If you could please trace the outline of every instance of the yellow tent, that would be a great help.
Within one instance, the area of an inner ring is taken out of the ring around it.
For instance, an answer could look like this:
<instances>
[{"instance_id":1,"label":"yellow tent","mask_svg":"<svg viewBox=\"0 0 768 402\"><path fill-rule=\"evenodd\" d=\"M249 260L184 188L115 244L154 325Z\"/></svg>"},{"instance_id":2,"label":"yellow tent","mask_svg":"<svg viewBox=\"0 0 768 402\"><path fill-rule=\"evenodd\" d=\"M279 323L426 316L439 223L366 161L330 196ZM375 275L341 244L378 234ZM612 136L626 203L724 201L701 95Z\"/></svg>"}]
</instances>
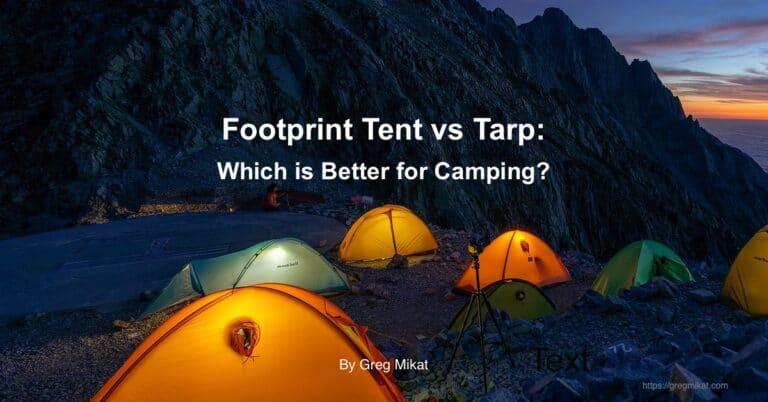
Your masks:
<instances>
[{"instance_id":1,"label":"yellow tent","mask_svg":"<svg viewBox=\"0 0 768 402\"><path fill-rule=\"evenodd\" d=\"M396 255L411 256L429 253L437 249L438 245L433 235L425 223L409 209L398 205L385 205L369 211L360 217L349 229L339 248L339 255L341 260L348 263L366 262L393 258Z\"/></svg>"},{"instance_id":2,"label":"yellow tent","mask_svg":"<svg viewBox=\"0 0 768 402\"><path fill-rule=\"evenodd\" d=\"M744 310L753 315L768 315L768 225L755 234L741 251L735 260L727 276L721 293L722 297L729 299L734 302Z\"/></svg>"},{"instance_id":3,"label":"yellow tent","mask_svg":"<svg viewBox=\"0 0 768 402\"><path fill-rule=\"evenodd\" d=\"M404 401L390 373L375 369L365 370L359 367L362 360L385 362L385 358L365 335L366 328L358 326L339 308L324 298L308 291L288 285L268 284L220 291L202 298L176 313L150 335L94 397L92 401L163 401L172 400L243 401L248 400L271 401L305 401L316 400L359 401ZM341 358L357 364L352 372L340 370Z\"/></svg>"},{"instance_id":4,"label":"yellow tent","mask_svg":"<svg viewBox=\"0 0 768 402\"><path fill-rule=\"evenodd\" d=\"M488 245L479 256L480 268L480 287L484 288L501 280L510 279L519 279L529 282L538 287L542 287L571 280L570 273L561 261L559 257L543 240L532 234L521 230L513 230L501 234ZM471 261L468 267L456 283L455 290L465 292L474 292L476 285L475 272Z\"/></svg>"}]
</instances>

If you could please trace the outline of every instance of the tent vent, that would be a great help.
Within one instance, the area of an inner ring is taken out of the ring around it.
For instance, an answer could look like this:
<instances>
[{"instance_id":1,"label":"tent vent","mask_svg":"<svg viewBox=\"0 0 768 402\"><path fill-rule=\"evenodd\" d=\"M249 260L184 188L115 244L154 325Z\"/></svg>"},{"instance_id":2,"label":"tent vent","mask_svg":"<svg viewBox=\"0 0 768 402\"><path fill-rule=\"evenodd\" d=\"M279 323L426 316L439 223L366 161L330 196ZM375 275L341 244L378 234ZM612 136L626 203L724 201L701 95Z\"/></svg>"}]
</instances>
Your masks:
<instances>
[{"instance_id":1,"label":"tent vent","mask_svg":"<svg viewBox=\"0 0 768 402\"><path fill-rule=\"evenodd\" d=\"M256 323L250 322L243 322L234 326L230 333L230 343L233 349L239 354L247 357L251 356L255 347L258 343L260 339L260 328Z\"/></svg>"},{"instance_id":2,"label":"tent vent","mask_svg":"<svg viewBox=\"0 0 768 402\"><path fill-rule=\"evenodd\" d=\"M522 301L525 300L526 296L525 292L521 290L516 293L516 297L518 301Z\"/></svg>"},{"instance_id":3,"label":"tent vent","mask_svg":"<svg viewBox=\"0 0 768 402\"><path fill-rule=\"evenodd\" d=\"M530 254L530 247L529 243L523 240L520 243L521 250L527 255L528 262L532 262L533 258Z\"/></svg>"}]
</instances>

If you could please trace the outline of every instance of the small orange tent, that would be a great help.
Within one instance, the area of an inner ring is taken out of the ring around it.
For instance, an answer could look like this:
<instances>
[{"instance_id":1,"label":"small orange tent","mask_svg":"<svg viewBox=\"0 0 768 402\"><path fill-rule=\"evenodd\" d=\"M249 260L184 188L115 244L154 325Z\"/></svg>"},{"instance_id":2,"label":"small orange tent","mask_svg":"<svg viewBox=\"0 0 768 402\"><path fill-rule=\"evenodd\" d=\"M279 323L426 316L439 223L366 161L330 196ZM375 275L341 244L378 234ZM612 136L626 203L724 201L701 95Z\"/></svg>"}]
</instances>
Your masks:
<instances>
[{"instance_id":1,"label":"small orange tent","mask_svg":"<svg viewBox=\"0 0 768 402\"><path fill-rule=\"evenodd\" d=\"M484 288L496 282L507 279L521 279L541 287L571 280L570 274L557 255L543 240L532 234L521 230L514 230L503 233L492 241L479 256L480 268L480 287ZM472 262L468 267L457 282L455 289L464 292L474 292L476 285L475 273Z\"/></svg>"},{"instance_id":2,"label":"small orange tent","mask_svg":"<svg viewBox=\"0 0 768 402\"><path fill-rule=\"evenodd\" d=\"M374 369L366 370L359 367L361 360L387 361L366 336L366 328L356 325L341 309L322 297L290 285L267 284L219 291L196 301L172 316L145 340L94 397L92 401L140 401L195 400L238 401L250 400L271 401L343 400L354 401L400 401L404 400L390 373ZM352 372L340 369L341 358L357 364Z\"/></svg>"},{"instance_id":3,"label":"small orange tent","mask_svg":"<svg viewBox=\"0 0 768 402\"><path fill-rule=\"evenodd\" d=\"M397 255L410 256L428 253L434 251L438 246L433 235L425 223L408 208L397 205L386 205L372 209L363 215L350 227L339 248L339 255L341 260L348 263L362 262L389 259Z\"/></svg>"}]
</instances>

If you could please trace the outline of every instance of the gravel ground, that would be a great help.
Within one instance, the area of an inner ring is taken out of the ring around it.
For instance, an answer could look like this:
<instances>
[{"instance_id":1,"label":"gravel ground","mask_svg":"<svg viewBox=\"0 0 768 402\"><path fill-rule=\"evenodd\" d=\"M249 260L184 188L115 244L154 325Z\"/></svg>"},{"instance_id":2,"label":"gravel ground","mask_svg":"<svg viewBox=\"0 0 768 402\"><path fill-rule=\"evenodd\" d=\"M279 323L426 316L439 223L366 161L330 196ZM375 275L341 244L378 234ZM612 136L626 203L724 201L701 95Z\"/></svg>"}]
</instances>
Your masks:
<instances>
[{"instance_id":1,"label":"gravel ground","mask_svg":"<svg viewBox=\"0 0 768 402\"><path fill-rule=\"evenodd\" d=\"M441 247L434 259L406 269L380 269L358 268L340 265L350 277L352 292L331 298L358 323L369 326L372 339L388 353L422 356L432 354L431 371L425 375L402 373L400 382L408 399L421 400L433 396L451 400L472 399L481 388L479 359L461 350L456 369L447 380L443 375L452 335L442 333L468 298L450 293L454 283L470 260L464 248L468 237L463 232L433 228ZM24 401L29 400L88 400L149 333L164 321L173 311L160 312L140 321L135 320L149 300L136 301L111 308L34 315L11 322L0 330L0 400ZM493 355L490 376L493 385L499 384L519 395L527 389L532 380L548 373L538 367L535 347L571 352L587 350L591 357L607 345L622 340L630 340L644 346L657 340L656 327L673 332L703 324L715 327L739 317L721 304L692 308L684 296L638 303L631 313L603 314L571 308L590 286L600 267L589 255L577 252L564 252L563 261L570 268L574 281L544 290L563 313L539 320L520 337L513 369L499 347ZM705 288L717 292L725 267L718 268L714 278L707 278L706 265L693 273L700 280L683 288ZM659 324L654 310L660 307L672 310L675 317L670 323ZM338 218L344 219L342 210L333 214ZM435 355L435 343L445 344L437 349L439 356Z\"/></svg>"}]
</instances>

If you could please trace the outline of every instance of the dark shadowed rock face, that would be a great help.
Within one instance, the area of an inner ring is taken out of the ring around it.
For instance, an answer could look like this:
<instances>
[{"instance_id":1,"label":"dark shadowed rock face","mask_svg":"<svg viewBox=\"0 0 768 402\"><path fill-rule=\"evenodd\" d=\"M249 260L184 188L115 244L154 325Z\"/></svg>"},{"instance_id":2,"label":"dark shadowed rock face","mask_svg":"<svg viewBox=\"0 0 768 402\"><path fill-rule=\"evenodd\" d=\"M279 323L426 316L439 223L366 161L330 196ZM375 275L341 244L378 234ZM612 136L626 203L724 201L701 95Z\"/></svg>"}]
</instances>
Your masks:
<instances>
[{"instance_id":1,"label":"dark shadowed rock face","mask_svg":"<svg viewBox=\"0 0 768 402\"><path fill-rule=\"evenodd\" d=\"M534 231L559 247L580 247L605 257L626 243L644 237L665 241L691 257L730 255L759 226L768 222L768 176L744 154L719 142L684 114L678 100L664 88L647 62L627 62L597 29L580 30L560 11L553 8L521 27L501 11L488 11L472 0L419 1L252 1L180 2L165 0L125 6L110 2L9 3L3 7L0 42L5 53L2 139L0 176L1 222L6 231L39 230L73 222L87 213L111 214L136 208L145 198L243 196L260 191L262 184L218 183L215 160L320 161L387 163L400 160L427 165L443 159L453 164L534 163L545 159L553 166L545 182L528 187L516 183L390 182L367 185L315 182L301 185L322 190L365 192L407 204L431 221L455 227L481 228L518 226ZM301 144L292 148L220 141L220 118L234 115L250 121L358 119L371 114L390 121L469 122L474 115L510 122L543 122L546 127L546 142L524 148L478 142L472 132L464 141L441 143L431 139L417 145L406 143Z\"/></svg>"}]
</instances>

